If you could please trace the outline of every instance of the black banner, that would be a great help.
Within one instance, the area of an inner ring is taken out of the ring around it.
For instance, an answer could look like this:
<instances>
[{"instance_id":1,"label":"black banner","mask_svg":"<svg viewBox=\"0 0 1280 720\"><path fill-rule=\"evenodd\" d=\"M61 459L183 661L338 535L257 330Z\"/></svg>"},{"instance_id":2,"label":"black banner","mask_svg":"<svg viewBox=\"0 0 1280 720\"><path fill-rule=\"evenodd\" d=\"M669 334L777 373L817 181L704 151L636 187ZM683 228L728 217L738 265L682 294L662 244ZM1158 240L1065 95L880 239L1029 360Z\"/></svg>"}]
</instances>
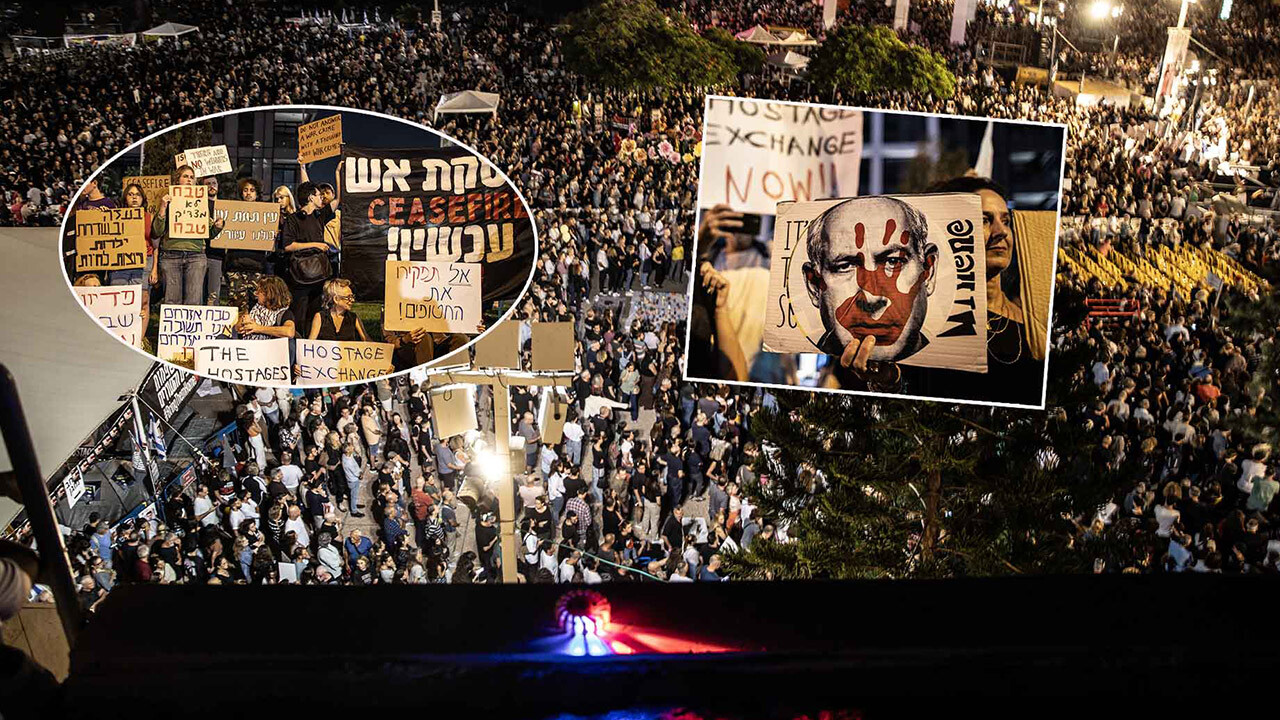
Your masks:
<instances>
[{"instance_id":1,"label":"black banner","mask_svg":"<svg viewBox=\"0 0 1280 720\"><path fill-rule=\"evenodd\" d=\"M485 161L462 148L403 149L354 147L344 146L343 159L341 214L342 276L352 281L359 300L379 301L383 300L386 260L453 262L483 262L482 295L485 302L514 299L526 284L535 256L532 219L514 188Z\"/></svg>"},{"instance_id":2,"label":"black banner","mask_svg":"<svg viewBox=\"0 0 1280 720\"><path fill-rule=\"evenodd\" d=\"M190 371L176 368L157 362L150 369L138 387L138 397L145 415L149 409L158 415L162 422L162 426L166 430L177 414L193 397L202 379ZM144 431L150 430L144 421Z\"/></svg>"}]
</instances>

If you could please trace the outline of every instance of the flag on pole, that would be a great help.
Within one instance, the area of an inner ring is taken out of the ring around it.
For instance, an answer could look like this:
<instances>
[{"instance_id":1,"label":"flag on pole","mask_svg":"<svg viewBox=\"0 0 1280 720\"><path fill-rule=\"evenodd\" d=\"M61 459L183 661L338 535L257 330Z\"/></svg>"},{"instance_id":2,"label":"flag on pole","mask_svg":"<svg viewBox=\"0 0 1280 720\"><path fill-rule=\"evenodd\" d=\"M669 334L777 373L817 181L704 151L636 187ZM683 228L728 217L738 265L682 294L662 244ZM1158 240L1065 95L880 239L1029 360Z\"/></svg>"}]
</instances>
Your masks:
<instances>
[{"instance_id":1,"label":"flag on pole","mask_svg":"<svg viewBox=\"0 0 1280 720\"><path fill-rule=\"evenodd\" d=\"M167 460L167 450L164 439L164 434L160 427L158 419L153 416L151 419L150 432L153 454L160 460Z\"/></svg>"},{"instance_id":2,"label":"flag on pole","mask_svg":"<svg viewBox=\"0 0 1280 720\"><path fill-rule=\"evenodd\" d=\"M974 167L975 173L980 177L990 178L992 176L993 156L993 141L992 137L993 129L993 123L988 121L976 163Z\"/></svg>"}]
</instances>

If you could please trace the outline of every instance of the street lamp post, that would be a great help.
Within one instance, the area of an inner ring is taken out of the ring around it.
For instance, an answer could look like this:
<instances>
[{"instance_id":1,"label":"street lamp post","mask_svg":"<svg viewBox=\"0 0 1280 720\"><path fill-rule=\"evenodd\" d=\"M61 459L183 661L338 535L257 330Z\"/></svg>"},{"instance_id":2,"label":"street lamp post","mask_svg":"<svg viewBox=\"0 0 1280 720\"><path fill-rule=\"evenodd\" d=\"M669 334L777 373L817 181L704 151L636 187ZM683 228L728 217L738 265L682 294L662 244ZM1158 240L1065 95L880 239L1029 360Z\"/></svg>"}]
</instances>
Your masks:
<instances>
[{"instance_id":1,"label":"street lamp post","mask_svg":"<svg viewBox=\"0 0 1280 720\"><path fill-rule=\"evenodd\" d=\"M496 493L499 507L499 530L502 561L502 583L513 584L517 582L518 556L515 516L515 482L511 467L510 450L511 424L510 387L517 386L567 387L574 376L573 372L548 373L538 374L500 369L486 370L430 370L427 377L433 386L448 385L458 383L489 386L492 392L496 463L495 472L498 484Z\"/></svg>"}]
</instances>

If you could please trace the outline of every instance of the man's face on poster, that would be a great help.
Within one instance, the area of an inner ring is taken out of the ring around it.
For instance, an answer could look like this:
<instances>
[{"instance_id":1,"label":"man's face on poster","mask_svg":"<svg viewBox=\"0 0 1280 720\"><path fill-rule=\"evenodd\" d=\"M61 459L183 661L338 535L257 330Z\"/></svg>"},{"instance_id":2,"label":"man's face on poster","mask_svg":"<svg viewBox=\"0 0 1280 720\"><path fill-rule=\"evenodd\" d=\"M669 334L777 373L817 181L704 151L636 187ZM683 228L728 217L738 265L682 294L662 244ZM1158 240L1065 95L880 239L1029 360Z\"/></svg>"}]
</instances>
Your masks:
<instances>
[{"instance_id":1,"label":"man's face on poster","mask_svg":"<svg viewBox=\"0 0 1280 720\"><path fill-rule=\"evenodd\" d=\"M812 302L819 309L827 331L835 336L842 347L871 335L877 341L871 360L891 361L917 350L921 342L919 334L927 312L928 296L932 293L936 276L937 246L927 241L927 224L923 215L900 201L884 198L852 199L829 210L810 230L808 241L809 260L803 267L806 286Z\"/></svg>"}]
</instances>

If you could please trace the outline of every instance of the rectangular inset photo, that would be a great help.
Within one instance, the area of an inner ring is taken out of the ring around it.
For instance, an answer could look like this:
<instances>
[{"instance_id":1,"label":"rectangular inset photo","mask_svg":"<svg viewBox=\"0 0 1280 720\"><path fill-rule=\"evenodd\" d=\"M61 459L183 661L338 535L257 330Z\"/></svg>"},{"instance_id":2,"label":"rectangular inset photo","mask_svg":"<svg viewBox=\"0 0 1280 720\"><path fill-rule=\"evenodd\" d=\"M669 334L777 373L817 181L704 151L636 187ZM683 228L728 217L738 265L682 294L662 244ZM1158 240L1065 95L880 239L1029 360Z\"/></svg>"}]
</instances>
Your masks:
<instances>
[{"instance_id":1,"label":"rectangular inset photo","mask_svg":"<svg viewBox=\"0 0 1280 720\"><path fill-rule=\"evenodd\" d=\"M685 377L692 380L1043 409L1066 137L1066 125L876 110L710 95L706 98L694 270L691 281Z\"/></svg>"}]
</instances>

